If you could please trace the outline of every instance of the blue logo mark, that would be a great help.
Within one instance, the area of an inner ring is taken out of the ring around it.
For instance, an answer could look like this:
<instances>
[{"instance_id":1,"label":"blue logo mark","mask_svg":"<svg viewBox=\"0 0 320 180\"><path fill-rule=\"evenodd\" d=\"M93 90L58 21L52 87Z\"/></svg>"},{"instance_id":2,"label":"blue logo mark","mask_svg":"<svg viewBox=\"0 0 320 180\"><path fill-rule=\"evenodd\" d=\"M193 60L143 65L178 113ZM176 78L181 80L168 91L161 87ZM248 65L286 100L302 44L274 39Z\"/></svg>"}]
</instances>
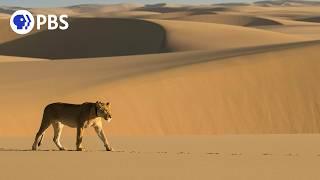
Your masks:
<instances>
[{"instance_id":1,"label":"blue logo mark","mask_svg":"<svg viewBox=\"0 0 320 180\"><path fill-rule=\"evenodd\" d=\"M16 24L17 29L24 29L22 28L26 29L30 26L31 20L29 16L28 15L24 16L20 14L21 15L17 15L14 17L14 21L13 19L15 26Z\"/></svg>"},{"instance_id":2,"label":"blue logo mark","mask_svg":"<svg viewBox=\"0 0 320 180\"><path fill-rule=\"evenodd\" d=\"M29 12L25 10L18 10L12 15L10 21L10 25L13 31L19 34L26 34L30 32L33 29L34 25L34 19L33 15Z\"/></svg>"}]
</instances>

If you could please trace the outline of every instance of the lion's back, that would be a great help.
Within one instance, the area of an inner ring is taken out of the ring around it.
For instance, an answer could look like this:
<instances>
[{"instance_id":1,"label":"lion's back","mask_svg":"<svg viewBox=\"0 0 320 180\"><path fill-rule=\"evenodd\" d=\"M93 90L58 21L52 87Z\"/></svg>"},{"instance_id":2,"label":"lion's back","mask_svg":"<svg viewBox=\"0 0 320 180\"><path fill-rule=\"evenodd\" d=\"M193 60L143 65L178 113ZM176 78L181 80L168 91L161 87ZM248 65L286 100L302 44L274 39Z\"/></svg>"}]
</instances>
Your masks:
<instances>
[{"instance_id":1,"label":"lion's back","mask_svg":"<svg viewBox=\"0 0 320 180\"><path fill-rule=\"evenodd\" d=\"M44 120L48 119L49 120L54 120L62 122L62 123L70 126L74 126L74 123L79 119L81 115L89 113L90 109L90 104L92 103L75 104L71 104L67 103L55 102L57 103L52 103L47 105L44 110L43 119Z\"/></svg>"}]
</instances>

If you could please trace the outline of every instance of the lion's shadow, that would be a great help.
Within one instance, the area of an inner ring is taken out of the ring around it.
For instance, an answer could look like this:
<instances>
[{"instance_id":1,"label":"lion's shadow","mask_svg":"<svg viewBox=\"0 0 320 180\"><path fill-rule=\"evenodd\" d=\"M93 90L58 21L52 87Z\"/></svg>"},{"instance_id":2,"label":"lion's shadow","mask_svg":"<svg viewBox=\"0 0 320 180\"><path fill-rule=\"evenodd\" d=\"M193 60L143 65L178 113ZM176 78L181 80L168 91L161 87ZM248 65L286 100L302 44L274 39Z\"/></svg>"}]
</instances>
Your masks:
<instances>
[{"instance_id":1,"label":"lion's shadow","mask_svg":"<svg viewBox=\"0 0 320 180\"><path fill-rule=\"evenodd\" d=\"M0 148L0 152L7 152L5 151L12 152L16 152L14 151L19 152L29 152L27 151L33 152L37 152L31 149L26 149L10 148ZM42 149L40 150L36 150L38 151L42 151L46 152L55 151L59 152L61 150L53 149ZM63 150L66 151L77 151L75 150L69 149L71 150Z\"/></svg>"},{"instance_id":2,"label":"lion's shadow","mask_svg":"<svg viewBox=\"0 0 320 180\"><path fill-rule=\"evenodd\" d=\"M59 150L57 149L39 149L36 151L35 151L31 149L26 149L10 148L0 148L0 152L110 152L110 151L100 150L92 150L78 151L74 149ZM117 151L112 151L113 152L126 152L124 151L119 150Z\"/></svg>"}]
</instances>

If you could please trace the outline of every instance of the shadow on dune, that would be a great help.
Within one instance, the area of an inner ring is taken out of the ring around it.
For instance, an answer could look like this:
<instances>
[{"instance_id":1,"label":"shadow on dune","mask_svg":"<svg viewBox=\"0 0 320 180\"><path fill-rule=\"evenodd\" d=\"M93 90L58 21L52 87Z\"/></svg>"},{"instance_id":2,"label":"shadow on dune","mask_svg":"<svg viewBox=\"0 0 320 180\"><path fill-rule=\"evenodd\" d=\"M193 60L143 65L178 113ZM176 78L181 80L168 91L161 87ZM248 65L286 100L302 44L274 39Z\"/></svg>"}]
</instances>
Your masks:
<instances>
[{"instance_id":1,"label":"shadow on dune","mask_svg":"<svg viewBox=\"0 0 320 180\"><path fill-rule=\"evenodd\" d=\"M229 8L223 7L213 7L197 8L185 6L177 7L169 7L165 5L167 4L156 4L154 5L146 5L143 7L136 8L133 10L142 11L146 11L164 13L183 12L188 12L198 14L203 14L207 12L209 13L222 12L230 10Z\"/></svg>"},{"instance_id":2,"label":"shadow on dune","mask_svg":"<svg viewBox=\"0 0 320 180\"><path fill-rule=\"evenodd\" d=\"M0 7L0 13L6 14L10 15L14 13L16 11L14 9L6 8L4 8Z\"/></svg>"},{"instance_id":3,"label":"shadow on dune","mask_svg":"<svg viewBox=\"0 0 320 180\"><path fill-rule=\"evenodd\" d=\"M244 25L245 26L251 27L254 26L264 26L279 25L283 25L283 24L277 21L272 20L268 19L261 18L257 17L251 17L251 21Z\"/></svg>"},{"instance_id":4,"label":"shadow on dune","mask_svg":"<svg viewBox=\"0 0 320 180\"><path fill-rule=\"evenodd\" d=\"M208 10L205 10L201 11L195 11L190 14L191 15L209 15L216 14L218 13Z\"/></svg>"},{"instance_id":5,"label":"shadow on dune","mask_svg":"<svg viewBox=\"0 0 320 180\"><path fill-rule=\"evenodd\" d=\"M296 19L297 21L312 22L316 23L320 23L320 16L316 16L314 17L302 18Z\"/></svg>"},{"instance_id":6,"label":"shadow on dune","mask_svg":"<svg viewBox=\"0 0 320 180\"><path fill-rule=\"evenodd\" d=\"M249 3L235 2L230 2L228 3L221 3L213 4L211 5L225 6L229 7L238 6L250 6L250 4Z\"/></svg>"},{"instance_id":7,"label":"shadow on dune","mask_svg":"<svg viewBox=\"0 0 320 180\"><path fill-rule=\"evenodd\" d=\"M12 41L6 42L0 45L0 55L16 56L37 58L58 59L85 58L96 57L104 57L130 55L158 53L166 52L165 44L166 38L165 30L161 26L151 22L141 20L133 19L101 18L74 18L70 20L70 26L68 30L62 31L61 30L51 31L47 30L32 34Z\"/></svg>"},{"instance_id":8,"label":"shadow on dune","mask_svg":"<svg viewBox=\"0 0 320 180\"><path fill-rule=\"evenodd\" d=\"M318 6L320 3L320 2L316 1L309 1L293 0L282 0L278 1L268 0L264 0L262 1L257 1L252 4L260 6L264 7L277 6L289 6L287 7L294 6Z\"/></svg>"}]
</instances>

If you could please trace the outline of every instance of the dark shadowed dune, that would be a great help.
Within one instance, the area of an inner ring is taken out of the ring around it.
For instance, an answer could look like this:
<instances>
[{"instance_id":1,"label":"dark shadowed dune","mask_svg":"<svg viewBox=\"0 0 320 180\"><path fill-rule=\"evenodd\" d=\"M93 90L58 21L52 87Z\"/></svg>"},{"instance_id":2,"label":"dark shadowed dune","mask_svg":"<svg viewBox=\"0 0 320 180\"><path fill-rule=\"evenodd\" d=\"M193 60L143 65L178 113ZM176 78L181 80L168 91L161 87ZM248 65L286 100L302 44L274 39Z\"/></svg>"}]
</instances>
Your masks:
<instances>
[{"instance_id":1,"label":"dark shadowed dune","mask_svg":"<svg viewBox=\"0 0 320 180\"><path fill-rule=\"evenodd\" d=\"M8 42L4 43L0 45L0 55L16 56L40 58L55 59L61 59L99 57L145 54L165 52L164 41L165 43L165 31L161 26L154 23L141 20L129 19L122 19L88 18L73 18L71 21L68 31L44 31L40 32Z\"/></svg>"},{"instance_id":2,"label":"dark shadowed dune","mask_svg":"<svg viewBox=\"0 0 320 180\"><path fill-rule=\"evenodd\" d=\"M216 12L209 10L201 10L203 11L199 11L191 12L190 15L205 15L212 14L210 15L214 14L218 14Z\"/></svg>"},{"instance_id":3,"label":"dark shadowed dune","mask_svg":"<svg viewBox=\"0 0 320 180\"><path fill-rule=\"evenodd\" d=\"M229 7L238 6L250 6L250 4L249 3L235 2L231 2L229 3L222 3L212 4L214 5L225 6Z\"/></svg>"},{"instance_id":4,"label":"dark shadowed dune","mask_svg":"<svg viewBox=\"0 0 320 180\"><path fill-rule=\"evenodd\" d=\"M311 22L320 23L320 16L315 16L313 17L301 18L295 20L300 21Z\"/></svg>"},{"instance_id":5,"label":"dark shadowed dune","mask_svg":"<svg viewBox=\"0 0 320 180\"><path fill-rule=\"evenodd\" d=\"M320 3L319 1L305 0L267 0L263 1L259 1L253 3L256 5L263 6L267 7L270 6L315 6L320 5Z\"/></svg>"},{"instance_id":6,"label":"dark shadowed dune","mask_svg":"<svg viewBox=\"0 0 320 180\"><path fill-rule=\"evenodd\" d=\"M15 12L15 11L14 7L0 7L0 13L7 14L11 14Z\"/></svg>"},{"instance_id":7,"label":"dark shadowed dune","mask_svg":"<svg viewBox=\"0 0 320 180\"><path fill-rule=\"evenodd\" d=\"M209 12L213 12L211 13L217 12L221 12L228 11L231 9L227 7L202 7L184 6L176 6L178 7L170 6L166 6L166 4L159 4L157 5L146 5L143 7L139 7L133 10L144 11L148 11L162 13L182 12L199 13L204 14L202 13Z\"/></svg>"}]
</instances>

